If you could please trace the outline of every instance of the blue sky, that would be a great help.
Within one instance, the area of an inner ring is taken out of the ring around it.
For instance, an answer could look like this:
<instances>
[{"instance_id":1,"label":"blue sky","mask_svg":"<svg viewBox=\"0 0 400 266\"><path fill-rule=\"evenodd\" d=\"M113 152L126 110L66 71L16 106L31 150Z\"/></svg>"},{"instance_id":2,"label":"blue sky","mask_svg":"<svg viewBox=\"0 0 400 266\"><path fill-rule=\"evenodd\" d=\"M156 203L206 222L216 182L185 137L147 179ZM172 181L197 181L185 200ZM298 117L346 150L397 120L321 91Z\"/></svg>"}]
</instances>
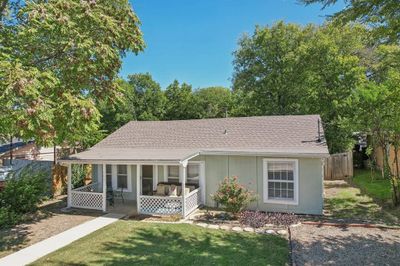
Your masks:
<instances>
[{"instance_id":1,"label":"blue sky","mask_svg":"<svg viewBox=\"0 0 400 266\"><path fill-rule=\"evenodd\" d=\"M170 84L174 79L191 84L195 88L213 86L223 86L230 87L233 69L232 62L233 58L232 53L237 47L237 40L245 33L252 33L256 25L270 25L279 20L303 24L312 23L321 24L325 19L324 15L329 15L343 7L343 5L338 5L322 10L320 5L302 6L295 0L168 0L131 0L134 10L139 17L142 23L141 29L147 46L144 51L138 55L130 54L124 59L120 75L125 78L128 74L149 72L158 83L164 88Z\"/></svg>"}]
</instances>

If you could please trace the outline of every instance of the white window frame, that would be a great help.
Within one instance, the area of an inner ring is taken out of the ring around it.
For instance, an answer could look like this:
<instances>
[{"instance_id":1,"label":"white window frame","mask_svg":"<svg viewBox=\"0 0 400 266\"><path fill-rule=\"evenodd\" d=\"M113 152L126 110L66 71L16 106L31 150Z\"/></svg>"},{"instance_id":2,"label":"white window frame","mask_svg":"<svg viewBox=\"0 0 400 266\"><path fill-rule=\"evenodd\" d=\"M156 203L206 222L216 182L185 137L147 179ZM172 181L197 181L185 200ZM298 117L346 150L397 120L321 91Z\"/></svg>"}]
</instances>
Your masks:
<instances>
[{"instance_id":1,"label":"white window frame","mask_svg":"<svg viewBox=\"0 0 400 266\"><path fill-rule=\"evenodd\" d=\"M264 159L263 160L263 189L264 203L284 204L287 205L298 205L299 199L299 168L298 159L276 158L266 158ZM268 196L268 162L290 162L294 163L293 181L294 185L294 199L286 199L288 200L282 199L269 199Z\"/></svg>"},{"instance_id":2,"label":"white window frame","mask_svg":"<svg viewBox=\"0 0 400 266\"><path fill-rule=\"evenodd\" d=\"M178 165L167 165L167 182L170 182L169 179L173 179L177 181L175 182L181 182L181 167ZM178 176L170 176L169 173L169 167L177 167L178 169Z\"/></svg>"},{"instance_id":3,"label":"white window frame","mask_svg":"<svg viewBox=\"0 0 400 266\"><path fill-rule=\"evenodd\" d=\"M128 188L123 190L123 192L132 192L132 169L131 165L121 164L111 164L112 166L112 187L114 191L119 190L121 189L116 186L118 185L117 178L117 165L126 165L127 169L127 186Z\"/></svg>"}]
</instances>

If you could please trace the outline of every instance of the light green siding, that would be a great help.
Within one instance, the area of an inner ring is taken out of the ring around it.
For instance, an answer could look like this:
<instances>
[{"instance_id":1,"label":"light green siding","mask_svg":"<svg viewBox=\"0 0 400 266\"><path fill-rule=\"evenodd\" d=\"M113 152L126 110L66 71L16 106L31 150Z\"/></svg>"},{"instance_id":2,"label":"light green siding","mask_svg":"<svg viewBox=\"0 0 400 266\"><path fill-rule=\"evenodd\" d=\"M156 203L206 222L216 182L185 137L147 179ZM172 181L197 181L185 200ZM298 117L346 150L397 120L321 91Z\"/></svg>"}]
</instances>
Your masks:
<instances>
[{"instance_id":1,"label":"light green siding","mask_svg":"<svg viewBox=\"0 0 400 266\"><path fill-rule=\"evenodd\" d=\"M206 190L206 205L214 207L215 203L212 200L210 195L216 191L220 182L227 176L237 176L240 183L246 186L251 190L255 192L257 196L257 200L248 207L251 209L256 209L264 211L276 211L315 214L321 214L323 206L323 187L322 164L322 160L318 158L299 158L299 200L298 205L280 204L264 203L263 194L263 157L249 156L205 156Z\"/></svg>"}]
</instances>

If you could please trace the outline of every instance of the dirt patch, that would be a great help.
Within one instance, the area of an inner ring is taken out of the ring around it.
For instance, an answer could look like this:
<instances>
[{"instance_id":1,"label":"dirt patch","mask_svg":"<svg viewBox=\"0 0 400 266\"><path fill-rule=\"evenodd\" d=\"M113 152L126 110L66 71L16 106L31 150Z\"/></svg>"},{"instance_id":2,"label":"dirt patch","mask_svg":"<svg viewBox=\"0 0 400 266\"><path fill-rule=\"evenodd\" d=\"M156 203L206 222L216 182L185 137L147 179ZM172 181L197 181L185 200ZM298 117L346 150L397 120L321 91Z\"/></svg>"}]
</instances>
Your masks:
<instances>
[{"instance_id":1,"label":"dirt patch","mask_svg":"<svg viewBox=\"0 0 400 266\"><path fill-rule=\"evenodd\" d=\"M293 259L295 265L324 265L328 264L333 265L397 265L400 260L400 230L396 230L372 228L348 227L317 226L309 225L302 225L291 229L291 233L293 249Z\"/></svg>"},{"instance_id":2,"label":"dirt patch","mask_svg":"<svg viewBox=\"0 0 400 266\"><path fill-rule=\"evenodd\" d=\"M66 205L66 197L60 197L45 202L36 213L29 215L26 222L9 229L4 229L0 230L0 257L3 257L25 247L41 241L75 226L95 218L102 215L104 213L98 211L76 210L71 210L67 212L63 212L62 210Z\"/></svg>"}]
</instances>

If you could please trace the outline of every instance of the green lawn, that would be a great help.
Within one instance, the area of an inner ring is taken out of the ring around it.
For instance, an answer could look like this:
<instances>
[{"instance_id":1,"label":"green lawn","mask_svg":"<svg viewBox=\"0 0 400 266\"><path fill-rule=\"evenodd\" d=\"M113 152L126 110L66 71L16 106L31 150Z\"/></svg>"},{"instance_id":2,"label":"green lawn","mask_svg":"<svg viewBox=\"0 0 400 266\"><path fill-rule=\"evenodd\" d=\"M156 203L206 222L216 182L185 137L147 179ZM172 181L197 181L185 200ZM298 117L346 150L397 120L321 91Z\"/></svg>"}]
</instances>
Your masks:
<instances>
[{"instance_id":1,"label":"green lawn","mask_svg":"<svg viewBox=\"0 0 400 266\"><path fill-rule=\"evenodd\" d=\"M381 179L381 176L379 172L374 172L374 179L371 178L371 170L356 170L354 176L352 180L357 187L359 187L363 192L377 200L380 200L385 202L390 201L392 196L390 180L386 179Z\"/></svg>"},{"instance_id":2,"label":"green lawn","mask_svg":"<svg viewBox=\"0 0 400 266\"><path fill-rule=\"evenodd\" d=\"M284 265L288 263L288 241L280 236L262 235L249 233L236 233L209 229L187 224L156 224L122 220L95 232L37 261L32 265L130 265L134 264L147 265Z\"/></svg>"},{"instance_id":3,"label":"green lawn","mask_svg":"<svg viewBox=\"0 0 400 266\"><path fill-rule=\"evenodd\" d=\"M376 179L371 179L371 172L368 170L357 170L350 183L342 181L325 182L325 209L328 215L335 219L338 218L356 222L364 222L377 223L394 224L398 225L400 220L400 208L391 206L391 190L390 181L379 179L379 173L375 174Z\"/></svg>"}]
</instances>

